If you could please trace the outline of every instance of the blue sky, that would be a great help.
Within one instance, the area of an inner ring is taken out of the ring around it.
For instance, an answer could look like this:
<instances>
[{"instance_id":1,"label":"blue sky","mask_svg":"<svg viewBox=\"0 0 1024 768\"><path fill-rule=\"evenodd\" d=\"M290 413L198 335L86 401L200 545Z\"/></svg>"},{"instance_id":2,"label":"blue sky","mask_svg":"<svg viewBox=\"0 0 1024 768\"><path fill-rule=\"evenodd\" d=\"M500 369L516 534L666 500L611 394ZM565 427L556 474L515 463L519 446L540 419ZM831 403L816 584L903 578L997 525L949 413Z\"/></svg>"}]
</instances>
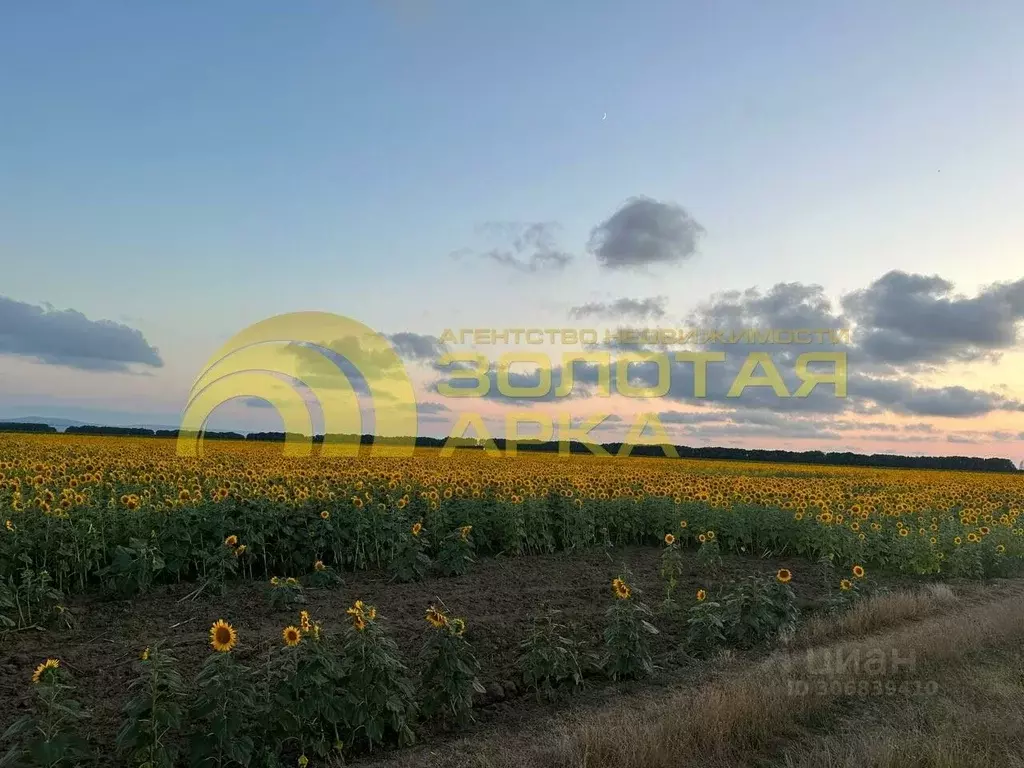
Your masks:
<instances>
[{"instance_id":1,"label":"blue sky","mask_svg":"<svg viewBox=\"0 0 1024 768\"><path fill-rule=\"evenodd\" d=\"M832 3L525 2L501 4L407 0L364 2L112 2L98 4L6 3L0 14L0 244L5 298L126 324L159 350L163 367L127 373L83 371L0 354L0 413L126 411L153 419L177 412L202 362L221 342L250 323L280 312L320 309L354 317L381 331L438 334L446 327L564 324L569 307L621 297L666 296L669 314L682 315L720 291L795 282L820 285L836 301L894 270L942 277L971 297L993 282L1021 279L1024 52L1018 43L1024 7L1015 2ZM697 253L670 267L641 272L602 269L585 247L592 229L637 195L681 205L707 231ZM453 251L483 248L477 229L488 222L555 222L559 248L576 257L568 268L526 274L475 256L452 258ZM1002 366L944 367L929 379L976 388L1016 387L1006 363L1021 371L1015 343L1001 346Z\"/></svg>"}]
</instances>

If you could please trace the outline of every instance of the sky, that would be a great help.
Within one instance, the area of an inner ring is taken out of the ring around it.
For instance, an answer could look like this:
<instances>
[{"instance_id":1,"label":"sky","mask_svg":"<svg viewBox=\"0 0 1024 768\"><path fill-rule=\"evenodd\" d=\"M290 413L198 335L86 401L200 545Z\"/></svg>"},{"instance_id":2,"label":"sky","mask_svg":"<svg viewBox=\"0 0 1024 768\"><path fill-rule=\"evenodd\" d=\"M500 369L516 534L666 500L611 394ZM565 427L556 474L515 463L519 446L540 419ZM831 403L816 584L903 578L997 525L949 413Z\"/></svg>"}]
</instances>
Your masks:
<instances>
[{"instance_id":1,"label":"sky","mask_svg":"<svg viewBox=\"0 0 1024 768\"><path fill-rule=\"evenodd\" d=\"M612 412L609 435L642 412L660 413L674 440L682 444L1024 457L1024 364L1018 327L1024 315L1024 223L1019 212L1024 193L1024 50L1018 45L1024 5L996 0L966 10L961 2L646 2L476 3L435 0L110 2L0 4L0 417L44 416L122 424L177 424L195 379L218 347L249 325L277 314L317 310L351 317L394 340L417 384L423 433L445 434L468 405L437 392L445 328L851 327L847 398L816 396L797 402L760 391L730 399L722 395L750 349L731 347L710 398L695 398L675 365L669 395L644 401L596 397L584 374L571 401L526 404L535 411ZM218 408L210 424L233 429L278 428L275 412L239 398ZM496 395L474 404L500 433L505 414L524 405ZM789 382L798 348L769 348ZM494 360L509 349L478 349Z\"/></svg>"}]
</instances>

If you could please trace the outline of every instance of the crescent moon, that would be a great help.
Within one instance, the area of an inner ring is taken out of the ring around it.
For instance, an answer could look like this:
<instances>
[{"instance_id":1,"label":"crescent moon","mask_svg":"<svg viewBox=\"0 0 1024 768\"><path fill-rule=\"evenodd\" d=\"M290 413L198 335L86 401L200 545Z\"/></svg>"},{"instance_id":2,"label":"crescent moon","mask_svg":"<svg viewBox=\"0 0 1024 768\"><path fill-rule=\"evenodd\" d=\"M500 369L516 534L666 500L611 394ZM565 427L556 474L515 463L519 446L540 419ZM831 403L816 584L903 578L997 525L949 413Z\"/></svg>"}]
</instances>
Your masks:
<instances>
[{"instance_id":1,"label":"crescent moon","mask_svg":"<svg viewBox=\"0 0 1024 768\"><path fill-rule=\"evenodd\" d=\"M607 117L607 113L605 112L602 117L602 120L605 120Z\"/></svg>"}]
</instances>

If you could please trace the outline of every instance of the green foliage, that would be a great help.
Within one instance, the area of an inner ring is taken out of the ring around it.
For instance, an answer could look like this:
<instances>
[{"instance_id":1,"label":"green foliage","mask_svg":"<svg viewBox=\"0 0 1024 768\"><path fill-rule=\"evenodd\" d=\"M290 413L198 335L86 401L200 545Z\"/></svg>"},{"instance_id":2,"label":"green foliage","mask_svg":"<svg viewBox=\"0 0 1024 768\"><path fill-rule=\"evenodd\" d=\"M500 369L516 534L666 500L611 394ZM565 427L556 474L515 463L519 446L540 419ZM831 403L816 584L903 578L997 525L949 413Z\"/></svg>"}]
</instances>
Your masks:
<instances>
[{"instance_id":1,"label":"green foliage","mask_svg":"<svg viewBox=\"0 0 1024 768\"><path fill-rule=\"evenodd\" d=\"M429 716L439 715L452 720L459 725L465 725L472 721L472 692L484 693L484 689L478 680L479 666L472 649L464 636L466 627L464 619L448 616L441 610L431 607L427 615L432 627L420 656L419 698L422 714Z\"/></svg>"},{"instance_id":2,"label":"green foliage","mask_svg":"<svg viewBox=\"0 0 1024 768\"><path fill-rule=\"evenodd\" d=\"M517 666L527 687L535 692L538 698L554 699L558 687L566 685L577 687L583 683L582 649L579 643L571 636L569 628L557 621L558 611L546 611L534 618L532 629L528 637L521 642Z\"/></svg>"},{"instance_id":3,"label":"green foliage","mask_svg":"<svg viewBox=\"0 0 1024 768\"><path fill-rule=\"evenodd\" d=\"M126 597L149 591L158 575L165 568L165 562L161 554L159 545L154 535L147 540L132 537L126 545L117 545L112 563L100 572L100 576L104 579L111 590L120 595Z\"/></svg>"},{"instance_id":4,"label":"green foliage","mask_svg":"<svg viewBox=\"0 0 1024 768\"><path fill-rule=\"evenodd\" d=\"M343 579L336 569L330 566L325 565L321 560L315 561L312 573L308 576L307 580L310 586L316 589L322 589L340 585L343 583Z\"/></svg>"},{"instance_id":5,"label":"green foliage","mask_svg":"<svg viewBox=\"0 0 1024 768\"><path fill-rule=\"evenodd\" d=\"M404 539L398 550L392 565L395 577L398 581L405 582L420 581L428 575L431 567L431 561L427 553L429 544L426 532L419 528L418 532L411 531Z\"/></svg>"},{"instance_id":6,"label":"green foliage","mask_svg":"<svg viewBox=\"0 0 1024 768\"><path fill-rule=\"evenodd\" d=\"M654 673L654 668L649 637L659 632L648 620L652 612L640 599L639 591L625 583L620 576L613 583L613 602L606 614L606 627L604 631L605 653L602 665L607 675L613 679L646 677Z\"/></svg>"},{"instance_id":7,"label":"green foliage","mask_svg":"<svg viewBox=\"0 0 1024 768\"><path fill-rule=\"evenodd\" d=\"M682 549L678 541L673 538L671 543L667 543L661 557L660 575L665 583L665 599L663 603L663 608L668 611L675 606L674 593L683 572L683 558Z\"/></svg>"},{"instance_id":8,"label":"green foliage","mask_svg":"<svg viewBox=\"0 0 1024 768\"><path fill-rule=\"evenodd\" d=\"M302 585L297 579L290 577L282 579L274 576L266 587L266 596L271 609L277 611L292 610L298 606L305 603L305 597Z\"/></svg>"},{"instance_id":9,"label":"green foliage","mask_svg":"<svg viewBox=\"0 0 1024 768\"><path fill-rule=\"evenodd\" d=\"M240 556L246 550L232 546L225 541L210 548L199 550L199 556L201 573L205 578L205 586L210 593L222 595L226 594L228 580L237 574Z\"/></svg>"},{"instance_id":10,"label":"green foliage","mask_svg":"<svg viewBox=\"0 0 1024 768\"><path fill-rule=\"evenodd\" d=\"M196 698L188 716L194 727L190 742L190 768L223 768L249 765L253 755L258 710L252 671L237 660L232 652L214 652L205 660L196 681Z\"/></svg>"},{"instance_id":11,"label":"green foliage","mask_svg":"<svg viewBox=\"0 0 1024 768\"><path fill-rule=\"evenodd\" d=\"M343 661L344 717L349 735L348 743L354 748L371 748L387 744L409 745L416 739L411 728L417 714L413 686L406 674L407 670L401 659L397 645L385 630L374 608L358 601L348 612L352 622L342 632L340 655Z\"/></svg>"},{"instance_id":12,"label":"green foliage","mask_svg":"<svg viewBox=\"0 0 1024 768\"><path fill-rule=\"evenodd\" d=\"M686 630L686 647L688 652L699 657L707 657L718 647L726 642L725 629L725 612L721 603L713 599L708 599L704 590L700 590L695 601L687 611Z\"/></svg>"},{"instance_id":13,"label":"green foliage","mask_svg":"<svg viewBox=\"0 0 1024 768\"><path fill-rule=\"evenodd\" d=\"M723 599L726 638L730 643L739 647L748 648L775 638L781 633L791 630L795 624L798 614L795 604L795 596L788 583L782 583L778 578L767 580L763 577L751 577L742 581L726 594Z\"/></svg>"},{"instance_id":14,"label":"green foliage","mask_svg":"<svg viewBox=\"0 0 1024 768\"><path fill-rule=\"evenodd\" d=\"M175 667L177 660L156 643L143 653L140 675L129 685L131 697L124 708L125 721L117 736L117 749L131 765L152 768L173 768L176 763L177 750L174 736L182 728L184 713L183 707L184 691L182 678Z\"/></svg>"},{"instance_id":15,"label":"green foliage","mask_svg":"<svg viewBox=\"0 0 1024 768\"><path fill-rule=\"evenodd\" d=\"M705 539L700 544L696 557L696 562L702 574L709 575L714 575L720 568L722 564L722 560L720 547L718 539L714 531L709 531L700 535Z\"/></svg>"},{"instance_id":16,"label":"green foliage","mask_svg":"<svg viewBox=\"0 0 1024 768\"><path fill-rule=\"evenodd\" d=\"M346 735L345 708L345 671L334 643L318 625L310 625L305 613L303 623L309 628L301 632L301 641L295 646L280 645L269 652L265 679L263 725L264 752L278 754L287 745L294 745L300 753L325 758L343 748Z\"/></svg>"},{"instance_id":17,"label":"green foliage","mask_svg":"<svg viewBox=\"0 0 1024 768\"><path fill-rule=\"evenodd\" d=\"M0 738L4 742L15 742L0 760L0 768L75 768L95 764L95 758L80 731L91 715L73 698L75 690L70 675L63 666L47 667L42 666L37 671L38 681L33 683L33 698L32 711L15 721Z\"/></svg>"},{"instance_id":18,"label":"green foliage","mask_svg":"<svg viewBox=\"0 0 1024 768\"><path fill-rule=\"evenodd\" d=\"M70 620L62 604L63 594L55 587L48 571L44 570L38 571L26 566L21 572L17 581L12 575L5 582L0 579L0 627L23 629L37 625L45 625L54 619L62 616Z\"/></svg>"},{"instance_id":19,"label":"green foliage","mask_svg":"<svg viewBox=\"0 0 1024 768\"><path fill-rule=\"evenodd\" d=\"M467 525L453 531L443 539L437 559L439 568L443 575L449 576L462 575L468 572L469 568L474 561L471 533L472 526Z\"/></svg>"}]
</instances>

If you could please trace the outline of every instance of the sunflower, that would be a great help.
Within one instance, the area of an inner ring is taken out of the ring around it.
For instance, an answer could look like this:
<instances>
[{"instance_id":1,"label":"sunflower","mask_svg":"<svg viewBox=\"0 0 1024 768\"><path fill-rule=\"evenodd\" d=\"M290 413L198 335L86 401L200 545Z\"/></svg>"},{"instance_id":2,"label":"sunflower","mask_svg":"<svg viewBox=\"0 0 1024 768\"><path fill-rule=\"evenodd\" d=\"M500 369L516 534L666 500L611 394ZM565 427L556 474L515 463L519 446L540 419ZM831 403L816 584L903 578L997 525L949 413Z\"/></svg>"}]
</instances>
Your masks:
<instances>
[{"instance_id":1,"label":"sunflower","mask_svg":"<svg viewBox=\"0 0 1024 768\"><path fill-rule=\"evenodd\" d=\"M699 534L698 539L701 544L705 543L707 539L706 538L705 534Z\"/></svg>"},{"instance_id":2,"label":"sunflower","mask_svg":"<svg viewBox=\"0 0 1024 768\"><path fill-rule=\"evenodd\" d=\"M672 546L675 542L675 538L673 534L669 533L664 536L664 541L667 546Z\"/></svg>"},{"instance_id":3,"label":"sunflower","mask_svg":"<svg viewBox=\"0 0 1024 768\"><path fill-rule=\"evenodd\" d=\"M298 586L298 580L293 577L287 577L284 583L288 586Z\"/></svg>"},{"instance_id":4,"label":"sunflower","mask_svg":"<svg viewBox=\"0 0 1024 768\"><path fill-rule=\"evenodd\" d=\"M995 551L999 554L1003 554L1005 551L1005 545L1001 544L1000 544L996 546Z\"/></svg>"},{"instance_id":5,"label":"sunflower","mask_svg":"<svg viewBox=\"0 0 1024 768\"><path fill-rule=\"evenodd\" d=\"M222 652L230 652L236 645L238 636L237 631L228 623L222 619L220 619L212 625L210 631L210 644L215 651Z\"/></svg>"},{"instance_id":6,"label":"sunflower","mask_svg":"<svg viewBox=\"0 0 1024 768\"><path fill-rule=\"evenodd\" d=\"M460 637L464 634L466 627L465 621L461 618L453 618L450 622L450 626L452 633L456 636Z\"/></svg>"},{"instance_id":7,"label":"sunflower","mask_svg":"<svg viewBox=\"0 0 1024 768\"><path fill-rule=\"evenodd\" d=\"M710 541L714 540L716 535L714 531L713 530L709 530L706 534L707 540Z\"/></svg>"},{"instance_id":8,"label":"sunflower","mask_svg":"<svg viewBox=\"0 0 1024 768\"><path fill-rule=\"evenodd\" d=\"M230 547L235 547L238 543L238 536L233 534L226 537L224 541L224 545Z\"/></svg>"},{"instance_id":9,"label":"sunflower","mask_svg":"<svg viewBox=\"0 0 1024 768\"><path fill-rule=\"evenodd\" d=\"M620 578L615 578L612 583L612 588L615 595L618 599L622 599L624 600L629 598L631 594L631 588Z\"/></svg>"},{"instance_id":10,"label":"sunflower","mask_svg":"<svg viewBox=\"0 0 1024 768\"><path fill-rule=\"evenodd\" d=\"M686 520L681 520L680 523L680 527L681 529L685 529L689 526Z\"/></svg>"},{"instance_id":11,"label":"sunflower","mask_svg":"<svg viewBox=\"0 0 1024 768\"><path fill-rule=\"evenodd\" d=\"M326 567L321 560L317 560L314 564L314 570L318 572L324 571Z\"/></svg>"},{"instance_id":12,"label":"sunflower","mask_svg":"<svg viewBox=\"0 0 1024 768\"><path fill-rule=\"evenodd\" d=\"M461 538L464 540L468 539L469 534L472 530L472 525L465 525L460 528Z\"/></svg>"},{"instance_id":13,"label":"sunflower","mask_svg":"<svg viewBox=\"0 0 1024 768\"><path fill-rule=\"evenodd\" d=\"M865 577L865 570L860 564L855 564L852 568L852 572L855 577L859 579Z\"/></svg>"},{"instance_id":14,"label":"sunflower","mask_svg":"<svg viewBox=\"0 0 1024 768\"><path fill-rule=\"evenodd\" d=\"M247 546L243 544L238 546L235 550L235 555L238 556L245 554L247 550Z\"/></svg>"},{"instance_id":15,"label":"sunflower","mask_svg":"<svg viewBox=\"0 0 1024 768\"><path fill-rule=\"evenodd\" d=\"M706 591L702 589L698 589L696 593L696 599L699 603L706 599Z\"/></svg>"},{"instance_id":16,"label":"sunflower","mask_svg":"<svg viewBox=\"0 0 1024 768\"><path fill-rule=\"evenodd\" d=\"M53 659L48 659L38 666L33 673L32 680L33 683L39 683L43 675L49 670L55 670L59 668L60 664L59 660Z\"/></svg>"},{"instance_id":17,"label":"sunflower","mask_svg":"<svg viewBox=\"0 0 1024 768\"><path fill-rule=\"evenodd\" d=\"M140 658L144 662L149 660L150 656L150 648L146 647L141 653Z\"/></svg>"},{"instance_id":18,"label":"sunflower","mask_svg":"<svg viewBox=\"0 0 1024 768\"><path fill-rule=\"evenodd\" d=\"M309 632L311 627L310 616L308 612L304 610L300 612L300 626L303 632Z\"/></svg>"},{"instance_id":19,"label":"sunflower","mask_svg":"<svg viewBox=\"0 0 1024 768\"><path fill-rule=\"evenodd\" d=\"M430 606L426 613L425 620L435 628L439 629L445 627L448 623L448 619L444 612L434 606Z\"/></svg>"},{"instance_id":20,"label":"sunflower","mask_svg":"<svg viewBox=\"0 0 1024 768\"><path fill-rule=\"evenodd\" d=\"M326 510L322 511L321 510L320 517L321 519L326 521L330 519L330 512Z\"/></svg>"},{"instance_id":21,"label":"sunflower","mask_svg":"<svg viewBox=\"0 0 1024 768\"><path fill-rule=\"evenodd\" d=\"M777 581L781 583L785 584L791 581L792 577L791 572L787 569L783 568L778 570L776 577Z\"/></svg>"},{"instance_id":22,"label":"sunflower","mask_svg":"<svg viewBox=\"0 0 1024 768\"><path fill-rule=\"evenodd\" d=\"M270 580L270 584L275 587L279 585L280 584L280 580L277 576L273 576Z\"/></svg>"},{"instance_id":23,"label":"sunflower","mask_svg":"<svg viewBox=\"0 0 1024 768\"><path fill-rule=\"evenodd\" d=\"M282 632L283 640L286 646L293 647L299 644L301 640L301 631L297 628L293 626L287 626Z\"/></svg>"},{"instance_id":24,"label":"sunflower","mask_svg":"<svg viewBox=\"0 0 1024 768\"><path fill-rule=\"evenodd\" d=\"M423 526L421 522L417 522L412 526L411 531L413 536L419 536L422 531Z\"/></svg>"},{"instance_id":25,"label":"sunflower","mask_svg":"<svg viewBox=\"0 0 1024 768\"><path fill-rule=\"evenodd\" d=\"M15 531L15 526L11 520L6 520L5 525L6 529L11 532Z\"/></svg>"},{"instance_id":26,"label":"sunflower","mask_svg":"<svg viewBox=\"0 0 1024 768\"><path fill-rule=\"evenodd\" d=\"M848 590L852 589L852 582L847 579L842 579L840 582L840 589L844 591L848 591Z\"/></svg>"}]
</instances>

